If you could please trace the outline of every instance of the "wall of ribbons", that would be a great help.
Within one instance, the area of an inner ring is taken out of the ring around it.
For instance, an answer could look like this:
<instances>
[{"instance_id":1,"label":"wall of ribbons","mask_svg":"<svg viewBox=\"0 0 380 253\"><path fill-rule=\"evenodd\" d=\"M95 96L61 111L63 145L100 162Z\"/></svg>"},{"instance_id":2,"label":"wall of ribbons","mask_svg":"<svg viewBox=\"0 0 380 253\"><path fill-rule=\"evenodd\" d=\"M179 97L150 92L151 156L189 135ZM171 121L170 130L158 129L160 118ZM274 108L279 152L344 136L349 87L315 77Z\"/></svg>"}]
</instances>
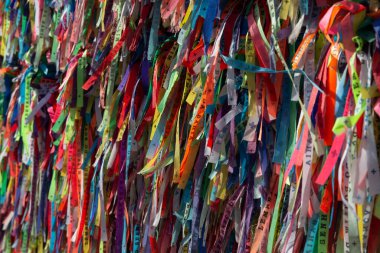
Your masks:
<instances>
[{"instance_id":1,"label":"wall of ribbons","mask_svg":"<svg viewBox=\"0 0 380 253\"><path fill-rule=\"evenodd\" d=\"M98 0L1 0L0 9L0 252L172 252L274 252L278 253L380 252L380 3L376 0Z\"/></svg>"}]
</instances>

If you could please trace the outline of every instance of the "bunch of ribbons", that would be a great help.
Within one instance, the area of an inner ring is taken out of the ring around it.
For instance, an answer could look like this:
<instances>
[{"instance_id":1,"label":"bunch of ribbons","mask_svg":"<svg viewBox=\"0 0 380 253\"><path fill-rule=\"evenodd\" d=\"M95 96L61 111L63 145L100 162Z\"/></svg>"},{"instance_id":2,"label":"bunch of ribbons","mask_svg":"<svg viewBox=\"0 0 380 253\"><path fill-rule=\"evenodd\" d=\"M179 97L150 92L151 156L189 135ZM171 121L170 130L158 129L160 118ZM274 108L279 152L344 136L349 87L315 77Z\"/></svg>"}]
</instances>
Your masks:
<instances>
[{"instance_id":1,"label":"bunch of ribbons","mask_svg":"<svg viewBox=\"0 0 380 253\"><path fill-rule=\"evenodd\" d=\"M379 1L287 0L4 0L0 2L0 240L0 252L286 252L379 252L380 244L380 14Z\"/></svg>"}]
</instances>

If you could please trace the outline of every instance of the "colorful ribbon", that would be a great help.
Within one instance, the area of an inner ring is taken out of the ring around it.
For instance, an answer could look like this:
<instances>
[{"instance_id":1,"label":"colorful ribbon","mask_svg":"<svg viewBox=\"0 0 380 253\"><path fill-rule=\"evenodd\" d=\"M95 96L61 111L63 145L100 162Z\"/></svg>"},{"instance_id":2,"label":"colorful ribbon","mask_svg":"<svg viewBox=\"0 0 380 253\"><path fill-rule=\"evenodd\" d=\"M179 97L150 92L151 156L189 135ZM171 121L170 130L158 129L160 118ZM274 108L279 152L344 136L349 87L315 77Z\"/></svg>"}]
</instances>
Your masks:
<instances>
[{"instance_id":1,"label":"colorful ribbon","mask_svg":"<svg viewBox=\"0 0 380 253\"><path fill-rule=\"evenodd\" d=\"M380 13L377 1L293 0L160 0L152 1L118 0L45 1L7 0L0 2L0 124L0 252L322 252L378 252L380 245L380 166Z\"/></svg>"}]
</instances>

